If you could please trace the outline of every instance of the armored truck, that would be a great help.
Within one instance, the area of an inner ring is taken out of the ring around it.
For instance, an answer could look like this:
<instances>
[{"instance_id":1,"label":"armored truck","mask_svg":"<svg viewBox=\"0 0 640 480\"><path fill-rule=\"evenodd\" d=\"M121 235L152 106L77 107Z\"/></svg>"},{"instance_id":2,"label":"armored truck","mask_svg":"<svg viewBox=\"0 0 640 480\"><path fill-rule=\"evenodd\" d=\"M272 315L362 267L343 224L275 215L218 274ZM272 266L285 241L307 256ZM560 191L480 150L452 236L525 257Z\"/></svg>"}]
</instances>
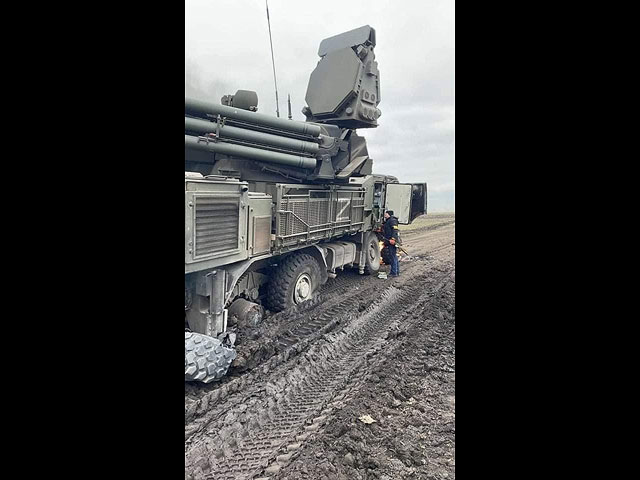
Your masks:
<instances>
[{"instance_id":1,"label":"armored truck","mask_svg":"<svg viewBox=\"0 0 640 480\"><path fill-rule=\"evenodd\" d=\"M380 112L380 78L374 51L376 43L375 30L368 25L322 40L318 53L320 60L310 77L303 112L307 121L301 122L258 113L258 97L254 91L239 90L233 95L226 95L217 103L185 98L185 381L211 382L224 376L235 357L234 336L230 328L250 328L260 322L265 310L280 311L311 299L321 285L346 267L357 268L360 274L376 273L381 265L378 229L385 209L393 209L401 224L407 224L427 210L427 183L401 184L395 176L374 174L365 139L356 133L357 128L377 128Z\"/></svg>"}]
</instances>

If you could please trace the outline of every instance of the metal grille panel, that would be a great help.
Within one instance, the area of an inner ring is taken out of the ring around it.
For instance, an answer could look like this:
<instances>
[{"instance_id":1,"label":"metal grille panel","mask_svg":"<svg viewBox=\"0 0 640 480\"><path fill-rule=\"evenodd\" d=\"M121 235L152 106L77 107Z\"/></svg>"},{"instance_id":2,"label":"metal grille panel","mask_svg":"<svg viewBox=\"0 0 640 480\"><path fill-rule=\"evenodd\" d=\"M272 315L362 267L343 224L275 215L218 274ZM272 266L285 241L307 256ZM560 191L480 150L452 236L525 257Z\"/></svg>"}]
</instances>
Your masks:
<instances>
[{"instance_id":1,"label":"metal grille panel","mask_svg":"<svg viewBox=\"0 0 640 480\"><path fill-rule=\"evenodd\" d=\"M306 195L298 193L294 195L284 195L279 203L276 237L281 245L288 245L334 237L350 232L361 230L364 217L364 191L317 191L311 191Z\"/></svg>"},{"instance_id":2,"label":"metal grille panel","mask_svg":"<svg viewBox=\"0 0 640 480\"><path fill-rule=\"evenodd\" d=\"M238 249L239 209L239 201L238 197L198 196L195 200L195 258Z\"/></svg>"}]
</instances>

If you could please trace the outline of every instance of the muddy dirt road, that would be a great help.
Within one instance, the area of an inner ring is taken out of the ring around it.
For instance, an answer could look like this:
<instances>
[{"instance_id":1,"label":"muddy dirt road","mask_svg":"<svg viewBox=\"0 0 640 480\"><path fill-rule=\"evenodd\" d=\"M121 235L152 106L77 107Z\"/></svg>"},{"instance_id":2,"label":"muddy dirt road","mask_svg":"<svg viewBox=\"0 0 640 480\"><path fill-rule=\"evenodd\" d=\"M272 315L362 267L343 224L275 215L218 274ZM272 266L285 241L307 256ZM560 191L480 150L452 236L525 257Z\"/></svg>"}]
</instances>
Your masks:
<instances>
[{"instance_id":1,"label":"muddy dirt road","mask_svg":"<svg viewBox=\"0 0 640 480\"><path fill-rule=\"evenodd\" d=\"M185 384L185 479L233 479L270 478L275 480L328 479L455 479L455 216L441 221L402 233L403 247L412 255L402 259L399 278L385 280L346 271L326 283L317 299L297 309L268 317L260 328L238 337L240 353L231 374L220 383L205 386Z\"/></svg>"}]
</instances>

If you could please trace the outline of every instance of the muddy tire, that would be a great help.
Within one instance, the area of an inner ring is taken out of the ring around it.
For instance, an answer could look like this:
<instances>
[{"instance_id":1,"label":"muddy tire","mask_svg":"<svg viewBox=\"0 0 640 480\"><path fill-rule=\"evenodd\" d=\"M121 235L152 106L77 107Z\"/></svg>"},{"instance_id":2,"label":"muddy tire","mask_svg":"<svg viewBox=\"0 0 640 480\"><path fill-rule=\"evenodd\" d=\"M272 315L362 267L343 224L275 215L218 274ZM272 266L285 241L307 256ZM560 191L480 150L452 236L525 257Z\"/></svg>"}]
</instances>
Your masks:
<instances>
[{"instance_id":1,"label":"muddy tire","mask_svg":"<svg viewBox=\"0 0 640 480\"><path fill-rule=\"evenodd\" d=\"M222 378L226 373L236 356L235 350L225 347L218 339L192 332L185 332L185 381L199 381L205 383L209 383L215 380Z\"/></svg>"},{"instance_id":2,"label":"muddy tire","mask_svg":"<svg viewBox=\"0 0 640 480\"><path fill-rule=\"evenodd\" d=\"M364 269L366 274L371 275L376 274L380 268L380 259L381 261L379 243L377 236L372 232L368 232L365 236L363 247L365 255L365 265Z\"/></svg>"},{"instance_id":3,"label":"muddy tire","mask_svg":"<svg viewBox=\"0 0 640 480\"><path fill-rule=\"evenodd\" d=\"M270 309L274 311L281 311L298 304L302 303L311 299L319 287L321 282L321 271L317 261L310 255L302 253L290 255L280 262L267 287L267 303Z\"/></svg>"}]
</instances>

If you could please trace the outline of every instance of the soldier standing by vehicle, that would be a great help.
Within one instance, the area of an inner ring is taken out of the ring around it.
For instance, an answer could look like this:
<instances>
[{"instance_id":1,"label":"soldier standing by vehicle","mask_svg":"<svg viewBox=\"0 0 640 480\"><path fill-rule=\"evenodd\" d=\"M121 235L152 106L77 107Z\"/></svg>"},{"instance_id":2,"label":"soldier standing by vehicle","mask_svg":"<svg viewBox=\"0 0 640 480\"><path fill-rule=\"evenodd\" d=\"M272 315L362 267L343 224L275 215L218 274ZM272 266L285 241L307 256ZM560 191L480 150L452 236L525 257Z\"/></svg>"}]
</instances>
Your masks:
<instances>
[{"instance_id":1,"label":"soldier standing by vehicle","mask_svg":"<svg viewBox=\"0 0 640 480\"><path fill-rule=\"evenodd\" d=\"M395 277L399 276L399 265L396 245L398 242L398 219L394 216L394 212L391 210L387 210L384 214L385 221L383 224L383 234L385 238L384 244L387 246L392 259L390 275Z\"/></svg>"}]
</instances>

